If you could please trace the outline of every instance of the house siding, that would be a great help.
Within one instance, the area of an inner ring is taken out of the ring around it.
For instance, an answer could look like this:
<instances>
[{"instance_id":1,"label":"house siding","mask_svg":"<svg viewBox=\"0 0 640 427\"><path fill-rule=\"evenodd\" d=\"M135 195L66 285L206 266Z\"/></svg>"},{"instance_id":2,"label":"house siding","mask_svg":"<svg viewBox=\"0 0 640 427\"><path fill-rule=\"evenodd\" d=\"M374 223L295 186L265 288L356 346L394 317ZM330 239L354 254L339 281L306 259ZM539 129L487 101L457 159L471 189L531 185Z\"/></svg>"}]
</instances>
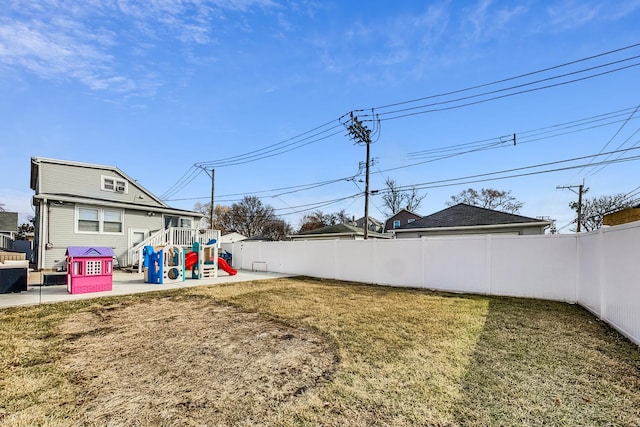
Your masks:
<instances>
[{"instance_id":1,"label":"house siding","mask_svg":"<svg viewBox=\"0 0 640 427\"><path fill-rule=\"evenodd\" d=\"M34 204L37 217L35 236L35 259L37 268L46 270L64 267L67 248L71 246L93 246L112 247L118 259L128 259L130 229L145 230L151 234L165 228L164 216L168 215L191 218L195 227L202 216L194 212L171 208L132 179L115 167L69 162L61 160L32 157L30 187L35 191ZM95 207L102 209L115 209L123 212L122 233L98 233L76 232L78 206ZM109 178L126 183L125 192L103 190L103 177Z\"/></svg>"},{"instance_id":2,"label":"house siding","mask_svg":"<svg viewBox=\"0 0 640 427\"><path fill-rule=\"evenodd\" d=\"M412 238L443 236L468 235L537 235L544 234L544 227L510 227L498 228L491 230L480 230L476 229L460 230L452 230L443 227L442 230L419 231L419 230L408 232L397 232L395 237L399 239Z\"/></svg>"},{"instance_id":3,"label":"house siding","mask_svg":"<svg viewBox=\"0 0 640 427\"><path fill-rule=\"evenodd\" d=\"M39 194L71 194L75 196L99 199L125 203L133 203L145 207L163 207L163 205L152 198L144 191L117 171L106 169L42 162L40 168ZM127 192L121 193L102 190L102 176L112 177L127 182Z\"/></svg>"},{"instance_id":4,"label":"house siding","mask_svg":"<svg viewBox=\"0 0 640 427\"><path fill-rule=\"evenodd\" d=\"M402 210L390 218L385 222L384 231L386 232L394 230L394 226L393 225L394 221L399 220L400 222L400 227L408 224L410 219L417 220L421 219L422 217L406 210Z\"/></svg>"},{"instance_id":5,"label":"house siding","mask_svg":"<svg viewBox=\"0 0 640 427\"><path fill-rule=\"evenodd\" d=\"M126 255L128 246L129 228L146 229L151 233L162 229L162 215L148 217L145 211L125 210L123 221L123 232L119 234L83 233L76 233L76 206L72 204L67 204L60 206L52 204L49 209L50 224L55 225L50 227L48 239L45 238L45 243L51 243L52 247L46 250L44 269L55 269L63 266L66 259L66 251L69 246L98 246L114 248L115 255L120 258ZM82 204L78 206L90 206Z\"/></svg>"},{"instance_id":6,"label":"house siding","mask_svg":"<svg viewBox=\"0 0 640 427\"><path fill-rule=\"evenodd\" d=\"M604 216L603 221L603 225L614 226L636 221L640 221L640 208L628 208L617 212L610 214Z\"/></svg>"}]
</instances>

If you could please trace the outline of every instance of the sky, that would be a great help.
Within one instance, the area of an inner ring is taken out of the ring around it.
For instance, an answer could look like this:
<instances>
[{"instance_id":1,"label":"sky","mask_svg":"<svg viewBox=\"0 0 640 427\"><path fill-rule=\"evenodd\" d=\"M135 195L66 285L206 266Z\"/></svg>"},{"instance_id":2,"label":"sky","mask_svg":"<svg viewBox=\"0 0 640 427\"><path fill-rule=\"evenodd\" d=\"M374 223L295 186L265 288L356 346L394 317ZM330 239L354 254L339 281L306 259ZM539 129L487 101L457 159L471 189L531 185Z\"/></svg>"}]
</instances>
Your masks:
<instances>
[{"instance_id":1,"label":"sky","mask_svg":"<svg viewBox=\"0 0 640 427\"><path fill-rule=\"evenodd\" d=\"M452 196L468 188L505 190L524 204L519 214L555 219L561 232L570 232L575 214L568 205L577 199L577 184L590 188L585 197L620 194L640 195L639 161L640 149L640 0L412 1L149 0L144 2L129 0L6 0L0 11L0 202L7 211L18 212L22 223L33 214L29 178L31 157L44 157L117 167L171 207L190 210L211 200L211 169L215 170L214 204L230 205L249 195L257 196L297 230L304 213L344 211L357 218L364 216L366 145L350 139L347 130L352 114L371 130L370 215L383 221L388 214L382 199L386 178L426 196L415 213L426 215L445 209Z\"/></svg>"}]
</instances>

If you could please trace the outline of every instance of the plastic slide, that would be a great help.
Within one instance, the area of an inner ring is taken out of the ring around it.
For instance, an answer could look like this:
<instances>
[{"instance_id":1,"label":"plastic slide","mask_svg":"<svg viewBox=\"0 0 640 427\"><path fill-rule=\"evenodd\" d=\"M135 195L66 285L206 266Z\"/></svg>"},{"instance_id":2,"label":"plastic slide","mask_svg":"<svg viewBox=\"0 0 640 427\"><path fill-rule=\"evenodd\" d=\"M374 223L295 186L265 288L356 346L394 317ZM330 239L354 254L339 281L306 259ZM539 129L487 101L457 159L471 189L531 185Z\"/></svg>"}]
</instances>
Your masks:
<instances>
[{"instance_id":1,"label":"plastic slide","mask_svg":"<svg viewBox=\"0 0 640 427\"><path fill-rule=\"evenodd\" d=\"M222 258L218 257L218 267L222 269L226 272L231 276L235 275L237 274L237 270L230 267L228 263Z\"/></svg>"},{"instance_id":2,"label":"plastic slide","mask_svg":"<svg viewBox=\"0 0 640 427\"><path fill-rule=\"evenodd\" d=\"M190 252L185 255L185 266L187 270L189 270L197 263L198 259L198 254L195 252Z\"/></svg>"}]
</instances>

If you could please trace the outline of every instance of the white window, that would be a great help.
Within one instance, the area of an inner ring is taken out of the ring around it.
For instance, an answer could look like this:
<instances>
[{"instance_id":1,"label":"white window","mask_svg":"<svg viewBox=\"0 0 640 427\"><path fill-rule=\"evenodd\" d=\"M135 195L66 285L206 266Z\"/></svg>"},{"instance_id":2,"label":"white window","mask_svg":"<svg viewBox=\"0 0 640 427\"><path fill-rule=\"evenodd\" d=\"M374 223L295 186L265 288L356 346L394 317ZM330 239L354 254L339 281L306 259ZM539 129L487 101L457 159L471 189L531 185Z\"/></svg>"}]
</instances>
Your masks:
<instances>
[{"instance_id":1,"label":"white window","mask_svg":"<svg viewBox=\"0 0 640 427\"><path fill-rule=\"evenodd\" d=\"M124 180L113 177L106 176L102 176L102 190L106 191L122 193L128 193L127 182Z\"/></svg>"},{"instance_id":2,"label":"white window","mask_svg":"<svg viewBox=\"0 0 640 427\"><path fill-rule=\"evenodd\" d=\"M78 231L85 232L100 232L100 222L99 220L100 210L96 208L78 208L78 223L77 227Z\"/></svg>"},{"instance_id":3,"label":"white window","mask_svg":"<svg viewBox=\"0 0 640 427\"><path fill-rule=\"evenodd\" d=\"M77 232L84 233L122 234L123 230L123 211L118 209L99 208L89 207L78 207L77 212Z\"/></svg>"},{"instance_id":4,"label":"white window","mask_svg":"<svg viewBox=\"0 0 640 427\"><path fill-rule=\"evenodd\" d=\"M193 228L193 219L188 217L168 216L164 216L165 228L173 227L184 228Z\"/></svg>"},{"instance_id":5,"label":"white window","mask_svg":"<svg viewBox=\"0 0 640 427\"><path fill-rule=\"evenodd\" d=\"M408 223L411 223L415 221L415 218L410 218L409 220L408 218Z\"/></svg>"}]
</instances>

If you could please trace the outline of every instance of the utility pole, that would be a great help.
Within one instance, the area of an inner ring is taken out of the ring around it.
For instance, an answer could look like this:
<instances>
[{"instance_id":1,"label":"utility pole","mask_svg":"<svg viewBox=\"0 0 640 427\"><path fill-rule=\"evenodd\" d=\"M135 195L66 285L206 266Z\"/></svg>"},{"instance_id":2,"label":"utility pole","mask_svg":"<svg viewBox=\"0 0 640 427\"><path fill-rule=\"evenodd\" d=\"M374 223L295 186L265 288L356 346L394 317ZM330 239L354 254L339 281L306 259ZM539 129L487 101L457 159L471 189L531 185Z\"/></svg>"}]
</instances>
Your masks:
<instances>
[{"instance_id":1,"label":"utility pole","mask_svg":"<svg viewBox=\"0 0 640 427\"><path fill-rule=\"evenodd\" d=\"M351 111L349 123L350 124L346 125L348 133L351 139L355 141L355 143L360 145L365 144L366 146L366 161L365 196L364 219L364 240L368 239L369 215L368 216L369 208L369 192L370 158L371 130L366 127L359 118L352 113Z\"/></svg>"},{"instance_id":2,"label":"utility pole","mask_svg":"<svg viewBox=\"0 0 640 427\"><path fill-rule=\"evenodd\" d=\"M576 232L579 233L581 232L582 212L582 204L583 194L587 191L584 187L584 179L583 183L579 185L565 186L557 186L556 189L568 189L577 194L578 195L577 212L577 223ZM577 187L577 191L573 190Z\"/></svg>"},{"instance_id":3,"label":"utility pole","mask_svg":"<svg viewBox=\"0 0 640 427\"><path fill-rule=\"evenodd\" d=\"M214 176L215 178L215 171L213 167L211 170L211 191L210 212L210 229L213 230L213 225L214 205L214 197L215 181Z\"/></svg>"},{"instance_id":4,"label":"utility pole","mask_svg":"<svg viewBox=\"0 0 640 427\"><path fill-rule=\"evenodd\" d=\"M209 218L210 224L210 229L213 229L214 204L215 177L215 170L213 167L210 172L203 166L200 166L196 165L196 166L201 168L210 176L211 180L211 187L210 210Z\"/></svg>"}]
</instances>

